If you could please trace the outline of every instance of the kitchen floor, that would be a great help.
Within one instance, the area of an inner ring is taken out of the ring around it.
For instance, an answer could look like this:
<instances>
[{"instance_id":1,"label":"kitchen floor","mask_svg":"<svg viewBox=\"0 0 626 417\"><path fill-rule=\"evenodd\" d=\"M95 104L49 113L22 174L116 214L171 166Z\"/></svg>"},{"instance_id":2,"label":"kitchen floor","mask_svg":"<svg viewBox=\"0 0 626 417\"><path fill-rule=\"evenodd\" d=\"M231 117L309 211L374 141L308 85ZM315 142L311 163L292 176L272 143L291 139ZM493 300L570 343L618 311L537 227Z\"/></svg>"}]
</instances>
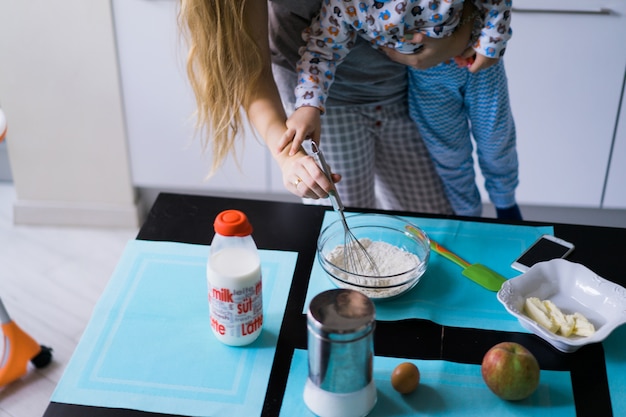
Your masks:
<instances>
[{"instance_id":1,"label":"kitchen floor","mask_svg":"<svg viewBox=\"0 0 626 417\"><path fill-rule=\"evenodd\" d=\"M138 230L124 229L50 227L14 225L12 213L15 194L12 183L0 182L0 296L12 320L24 331L39 343L53 348L53 363L42 369L36 369L30 365L27 374L19 380L0 389L0 417L41 417L91 315L92 310L114 269L128 241L136 236ZM0 344L1 353L5 347Z\"/></svg>"},{"instance_id":2,"label":"kitchen floor","mask_svg":"<svg viewBox=\"0 0 626 417\"><path fill-rule=\"evenodd\" d=\"M0 296L12 320L39 343L53 348L53 362L46 368L36 369L30 365L26 375L13 383L0 389L0 417L41 417L91 315L92 310L114 269L128 241L136 237L137 229L125 229L50 227L14 225L12 213L15 193L12 183L0 181ZM587 210L521 207L526 219L607 226L626 227L626 210ZM493 210L487 207L484 215L491 217Z\"/></svg>"}]
</instances>

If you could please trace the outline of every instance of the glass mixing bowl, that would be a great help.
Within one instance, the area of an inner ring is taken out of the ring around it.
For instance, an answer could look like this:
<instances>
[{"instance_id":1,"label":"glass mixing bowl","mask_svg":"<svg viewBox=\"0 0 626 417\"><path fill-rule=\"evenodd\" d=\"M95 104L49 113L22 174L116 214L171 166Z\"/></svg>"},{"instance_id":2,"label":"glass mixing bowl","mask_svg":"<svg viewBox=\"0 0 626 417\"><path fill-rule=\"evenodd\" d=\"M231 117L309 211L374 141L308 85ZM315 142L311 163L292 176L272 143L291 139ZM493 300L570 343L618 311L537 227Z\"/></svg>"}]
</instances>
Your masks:
<instances>
[{"instance_id":1,"label":"glass mixing bowl","mask_svg":"<svg viewBox=\"0 0 626 417\"><path fill-rule=\"evenodd\" d=\"M374 300L396 297L412 289L420 280L428 265L430 253L430 241L426 233L417 226L399 217L393 215L364 213L346 216L347 223L354 236L368 248L368 252L374 259L379 272L353 272L344 258L345 231L341 220L337 220L322 230L317 243L317 254L318 260L332 282L338 287L357 290Z\"/></svg>"}]
</instances>

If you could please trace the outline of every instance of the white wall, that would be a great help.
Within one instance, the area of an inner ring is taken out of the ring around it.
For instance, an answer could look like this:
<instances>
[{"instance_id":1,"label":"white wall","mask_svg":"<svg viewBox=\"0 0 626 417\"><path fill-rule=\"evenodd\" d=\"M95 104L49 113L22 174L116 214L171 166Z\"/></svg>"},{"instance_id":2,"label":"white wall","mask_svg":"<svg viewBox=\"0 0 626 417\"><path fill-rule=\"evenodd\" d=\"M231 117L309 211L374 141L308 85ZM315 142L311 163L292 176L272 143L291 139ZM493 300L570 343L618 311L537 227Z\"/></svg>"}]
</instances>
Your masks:
<instances>
[{"instance_id":1,"label":"white wall","mask_svg":"<svg viewBox=\"0 0 626 417\"><path fill-rule=\"evenodd\" d=\"M238 138L236 146L237 161L230 155L225 160L223 165L210 178L206 178L212 159L212 152L209 148L203 154L199 137L194 130L196 102L186 72L187 45L181 37L177 23L179 2L174 0L157 1L141 0L111 0L114 18L128 139L133 185L140 189L143 201L145 190L190 192L195 194L234 195L263 199L301 201L286 190L282 182L282 173L261 138L246 128Z\"/></svg>"},{"instance_id":2,"label":"white wall","mask_svg":"<svg viewBox=\"0 0 626 417\"><path fill-rule=\"evenodd\" d=\"M0 0L0 103L8 121L7 143L17 199L14 209L14 223L135 227L139 224L135 195L131 180L126 142L110 0L30 0L26 1Z\"/></svg>"}]
</instances>

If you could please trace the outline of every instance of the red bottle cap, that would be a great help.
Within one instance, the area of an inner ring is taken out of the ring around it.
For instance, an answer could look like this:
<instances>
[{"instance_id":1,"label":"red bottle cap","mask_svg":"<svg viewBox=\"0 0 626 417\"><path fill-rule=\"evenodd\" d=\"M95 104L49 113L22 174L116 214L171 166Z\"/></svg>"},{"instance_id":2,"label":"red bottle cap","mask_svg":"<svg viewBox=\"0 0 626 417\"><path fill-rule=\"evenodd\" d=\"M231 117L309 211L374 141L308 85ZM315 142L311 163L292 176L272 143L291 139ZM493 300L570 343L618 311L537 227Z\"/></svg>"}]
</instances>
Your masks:
<instances>
[{"instance_id":1,"label":"red bottle cap","mask_svg":"<svg viewBox=\"0 0 626 417\"><path fill-rule=\"evenodd\" d=\"M223 236L239 236L241 237L251 235L253 229L245 214L238 210L225 210L217 215L214 224L214 228L215 232Z\"/></svg>"}]
</instances>

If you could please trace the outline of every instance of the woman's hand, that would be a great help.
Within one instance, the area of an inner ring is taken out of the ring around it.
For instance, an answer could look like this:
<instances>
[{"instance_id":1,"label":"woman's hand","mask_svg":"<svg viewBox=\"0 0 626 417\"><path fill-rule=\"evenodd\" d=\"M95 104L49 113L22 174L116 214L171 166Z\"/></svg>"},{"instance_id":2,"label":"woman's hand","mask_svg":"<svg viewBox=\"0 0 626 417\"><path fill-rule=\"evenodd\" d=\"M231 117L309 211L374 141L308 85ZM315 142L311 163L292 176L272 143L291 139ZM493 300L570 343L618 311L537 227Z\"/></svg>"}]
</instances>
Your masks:
<instances>
[{"instance_id":1,"label":"woman's hand","mask_svg":"<svg viewBox=\"0 0 626 417\"><path fill-rule=\"evenodd\" d=\"M283 176L283 183L287 190L299 197L315 199L326 198L334 186L328 179L316 162L312 156L306 154L301 148L295 155L286 157L280 164ZM339 182L342 177L338 174L332 174L332 179L334 183Z\"/></svg>"},{"instance_id":2,"label":"woman's hand","mask_svg":"<svg viewBox=\"0 0 626 417\"><path fill-rule=\"evenodd\" d=\"M474 58L469 61L467 66L469 71L472 73L475 73L479 71L490 67L499 62L499 58L491 58L480 54L476 54Z\"/></svg>"},{"instance_id":3,"label":"woman's hand","mask_svg":"<svg viewBox=\"0 0 626 417\"><path fill-rule=\"evenodd\" d=\"M417 69L428 69L463 53L466 49L469 38L469 34L465 39L459 32L454 32L449 36L442 38L431 38L422 33L413 33L411 39L407 39L408 42L424 45L417 53L411 54L403 54L391 48L385 47L380 48L388 57L394 61L411 67Z\"/></svg>"},{"instance_id":4,"label":"woman's hand","mask_svg":"<svg viewBox=\"0 0 626 417\"><path fill-rule=\"evenodd\" d=\"M405 33L405 41L411 43L423 45L419 51L413 54L403 54L391 48L385 47L380 48L389 58L396 62L418 69L427 69L435 66L454 57L468 53L473 50L469 47L474 21L473 17L476 9L472 2L466 1L464 5L463 13L461 19L463 23L449 36L442 38L431 38L422 33Z\"/></svg>"}]
</instances>

